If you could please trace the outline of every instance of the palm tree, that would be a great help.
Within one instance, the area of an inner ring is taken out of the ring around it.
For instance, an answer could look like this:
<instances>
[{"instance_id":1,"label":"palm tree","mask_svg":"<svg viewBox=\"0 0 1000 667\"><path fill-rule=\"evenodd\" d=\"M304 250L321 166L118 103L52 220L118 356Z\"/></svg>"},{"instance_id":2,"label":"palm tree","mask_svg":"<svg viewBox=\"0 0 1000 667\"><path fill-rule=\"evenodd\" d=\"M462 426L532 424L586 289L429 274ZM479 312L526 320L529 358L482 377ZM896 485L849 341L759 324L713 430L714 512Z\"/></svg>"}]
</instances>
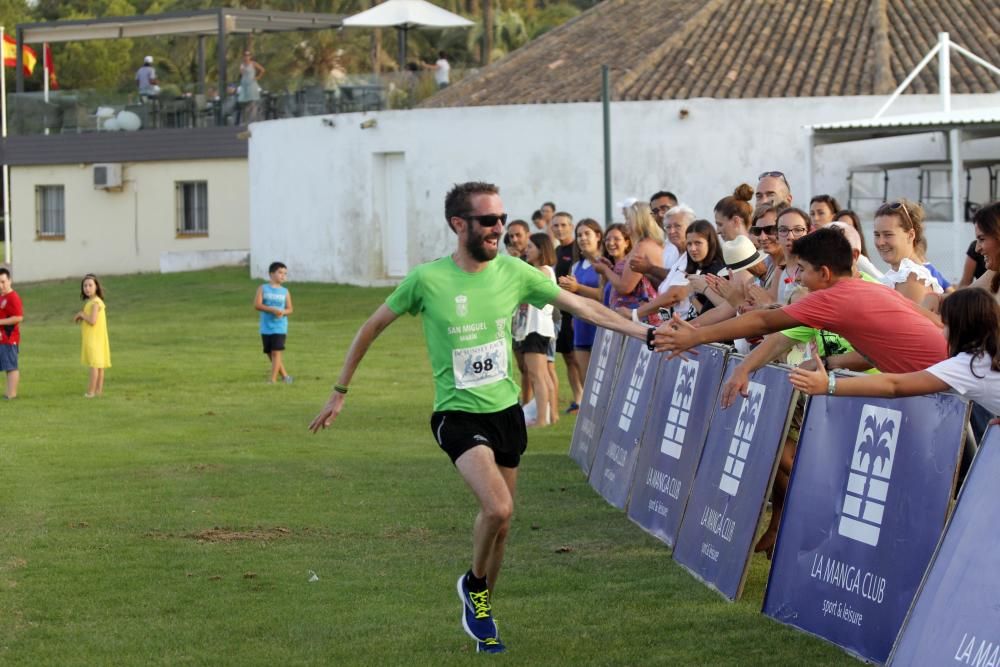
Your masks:
<instances>
[{"instance_id":1,"label":"palm tree","mask_svg":"<svg viewBox=\"0 0 1000 667\"><path fill-rule=\"evenodd\" d=\"M865 483L858 513L858 518L863 518L865 508L868 498L871 479L875 463L879 462L880 474L884 469L885 465L892 456L892 452L888 445L896 426L895 421L888 417L879 421L875 414L870 414L865 418L863 430L864 439L858 449L859 463L864 466L865 457L868 458Z\"/></svg>"},{"instance_id":2,"label":"palm tree","mask_svg":"<svg viewBox=\"0 0 1000 667\"><path fill-rule=\"evenodd\" d=\"M680 398L680 404L685 405L688 399L692 396L694 387L694 382L696 375L696 371L694 367L689 365L683 365L680 370L680 380L677 388L676 393Z\"/></svg>"}]
</instances>

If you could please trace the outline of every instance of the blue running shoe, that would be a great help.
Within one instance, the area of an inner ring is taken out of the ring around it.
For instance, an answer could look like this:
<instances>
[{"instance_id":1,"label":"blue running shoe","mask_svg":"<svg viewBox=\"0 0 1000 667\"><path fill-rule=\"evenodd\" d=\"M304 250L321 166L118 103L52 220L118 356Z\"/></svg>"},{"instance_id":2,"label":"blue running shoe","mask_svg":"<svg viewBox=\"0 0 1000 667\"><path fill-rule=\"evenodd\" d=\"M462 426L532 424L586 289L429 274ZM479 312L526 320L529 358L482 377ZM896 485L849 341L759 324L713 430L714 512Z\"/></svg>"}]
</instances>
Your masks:
<instances>
[{"instance_id":1,"label":"blue running shoe","mask_svg":"<svg viewBox=\"0 0 1000 667\"><path fill-rule=\"evenodd\" d=\"M480 592L473 592L468 589L466 582L466 574L461 574L457 582L457 591L463 605L462 624L467 634L481 643L491 640L497 640L498 636L496 625L492 617L488 590Z\"/></svg>"},{"instance_id":2,"label":"blue running shoe","mask_svg":"<svg viewBox=\"0 0 1000 667\"><path fill-rule=\"evenodd\" d=\"M500 641L498 637L490 638L484 641L477 641L476 653L502 653L506 651L505 645Z\"/></svg>"}]
</instances>

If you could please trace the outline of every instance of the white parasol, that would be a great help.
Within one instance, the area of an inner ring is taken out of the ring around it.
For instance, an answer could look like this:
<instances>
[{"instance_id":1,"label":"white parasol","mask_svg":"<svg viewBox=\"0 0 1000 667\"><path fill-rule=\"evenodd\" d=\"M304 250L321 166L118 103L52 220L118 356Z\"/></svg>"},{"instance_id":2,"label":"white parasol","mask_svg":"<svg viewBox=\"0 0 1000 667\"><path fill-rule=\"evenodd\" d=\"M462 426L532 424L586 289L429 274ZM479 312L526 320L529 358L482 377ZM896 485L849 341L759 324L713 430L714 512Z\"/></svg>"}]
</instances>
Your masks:
<instances>
[{"instance_id":1,"label":"white parasol","mask_svg":"<svg viewBox=\"0 0 1000 667\"><path fill-rule=\"evenodd\" d=\"M401 69L406 65L406 45L407 31L412 28L423 27L443 28L468 27L475 25L475 23L459 15L455 14L424 0L387 0L387 1L343 20L343 25L347 27L395 27L399 32L399 64Z\"/></svg>"}]
</instances>

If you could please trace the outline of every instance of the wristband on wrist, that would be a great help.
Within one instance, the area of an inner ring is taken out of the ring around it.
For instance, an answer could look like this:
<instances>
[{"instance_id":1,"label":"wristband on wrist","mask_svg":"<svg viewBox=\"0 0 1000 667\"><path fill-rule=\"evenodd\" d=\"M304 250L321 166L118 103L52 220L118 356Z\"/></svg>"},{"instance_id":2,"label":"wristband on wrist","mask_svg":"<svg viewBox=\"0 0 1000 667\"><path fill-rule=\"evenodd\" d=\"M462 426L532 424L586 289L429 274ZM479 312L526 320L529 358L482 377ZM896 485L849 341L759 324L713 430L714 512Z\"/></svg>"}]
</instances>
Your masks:
<instances>
[{"instance_id":1,"label":"wristband on wrist","mask_svg":"<svg viewBox=\"0 0 1000 667\"><path fill-rule=\"evenodd\" d=\"M649 351L654 351L654 336L656 331L655 327L648 327L646 334L646 346Z\"/></svg>"},{"instance_id":2,"label":"wristband on wrist","mask_svg":"<svg viewBox=\"0 0 1000 667\"><path fill-rule=\"evenodd\" d=\"M836 387L836 377L832 372L828 376L827 390L827 394L832 396L835 395Z\"/></svg>"},{"instance_id":3,"label":"wristband on wrist","mask_svg":"<svg viewBox=\"0 0 1000 667\"><path fill-rule=\"evenodd\" d=\"M348 387L340 384L334 384L333 390L337 393L344 394L346 395L348 392Z\"/></svg>"}]
</instances>

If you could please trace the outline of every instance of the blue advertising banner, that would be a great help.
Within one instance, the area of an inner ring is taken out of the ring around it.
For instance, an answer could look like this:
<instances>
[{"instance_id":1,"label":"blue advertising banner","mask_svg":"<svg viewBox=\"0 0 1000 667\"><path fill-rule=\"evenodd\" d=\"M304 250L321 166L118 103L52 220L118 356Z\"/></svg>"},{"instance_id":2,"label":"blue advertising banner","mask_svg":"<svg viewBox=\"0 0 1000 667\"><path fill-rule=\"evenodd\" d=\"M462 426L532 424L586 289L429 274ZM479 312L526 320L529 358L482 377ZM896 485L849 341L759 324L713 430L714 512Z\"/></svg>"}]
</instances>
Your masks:
<instances>
[{"instance_id":1,"label":"blue advertising banner","mask_svg":"<svg viewBox=\"0 0 1000 667\"><path fill-rule=\"evenodd\" d=\"M583 400L580 406L570 448L570 457L589 475L604 424L608 405L613 392L624 342L624 335L598 327L583 391Z\"/></svg>"},{"instance_id":2,"label":"blue advertising banner","mask_svg":"<svg viewBox=\"0 0 1000 667\"><path fill-rule=\"evenodd\" d=\"M884 399L817 396L811 400L802 429L764 602L764 613L780 621L826 639L869 661L885 662L944 528L953 492L968 410L966 402L955 396L940 394L902 399Z\"/></svg>"},{"instance_id":3,"label":"blue advertising banner","mask_svg":"<svg viewBox=\"0 0 1000 667\"><path fill-rule=\"evenodd\" d=\"M890 657L890 665L1000 665L1000 572L997 567L997 551L1000 547L1000 536L994 523L1000 511L1000 498L996 491L996 480L1000 478L1000 428L992 427L986 435L962 489L956 509Z\"/></svg>"},{"instance_id":4,"label":"blue advertising banner","mask_svg":"<svg viewBox=\"0 0 1000 667\"><path fill-rule=\"evenodd\" d=\"M787 371L777 366L767 366L752 374L747 396L726 410L715 410L674 549L674 559L707 585L732 601L741 594L758 524L763 512L789 422L794 390L787 378ZM725 380L732 376L732 369L743 360L743 356L735 355L728 359Z\"/></svg>"},{"instance_id":5,"label":"blue advertising banner","mask_svg":"<svg viewBox=\"0 0 1000 667\"><path fill-rule=\"evenodd\" d=\"M644 343L635 339L629 339L625 344L618 380L605 417L605 424L590 475L590 484L610 503L622 510L625 506L632 483L633 473L646 414L654 387L658 356L649 351Z\"/></svg>"},{"instance_id":6,"label":"blue advertising banner","mask_svg":"<svg viewBox=\"0 0 1000 667\"><path fill-rule=\"evenodd\" d=\"M726 361L726 348L712 346L702 346L686 359L669 359L667 355L662 355L647 422L641 439L627 515L641 527L668 545L674 546L684 511L715 407Z\"/></svg>"}]
</instances>

